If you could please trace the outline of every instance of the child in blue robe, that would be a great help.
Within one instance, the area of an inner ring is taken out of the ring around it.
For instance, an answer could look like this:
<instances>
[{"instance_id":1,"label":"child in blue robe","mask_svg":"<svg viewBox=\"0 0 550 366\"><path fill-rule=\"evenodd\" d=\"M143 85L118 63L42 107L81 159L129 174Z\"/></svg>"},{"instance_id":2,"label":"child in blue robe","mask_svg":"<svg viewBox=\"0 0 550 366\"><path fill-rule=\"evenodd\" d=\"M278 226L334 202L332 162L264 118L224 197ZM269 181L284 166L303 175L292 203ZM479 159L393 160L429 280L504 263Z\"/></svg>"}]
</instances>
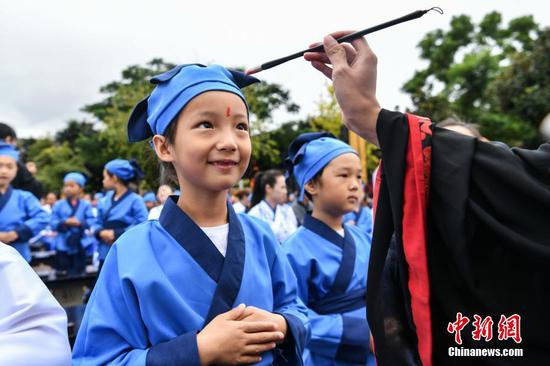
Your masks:
<instances>
[{"instance_id":1,"label":"child in blue robe","mask_svg":"<svg viewBox=\"0 0 550 366\"><path fill-rule=\"evenodd\" d=\"M266 223L246 215L237 215L226 198L227 192L241 177L248 165L251 153L247 104L240 89L258 80L242 73L228 70L220 66L182 65L152 79L156 87L148 98L138 104L131 115L128 128L130 141L150 139L167 175L181 188L182 196L172 196L167 200L158 220L150 220L125 232L112 247L91 297L75 345L73 356L75 365L223 365L227 364L302 365L302 352L308 337L308 322L305 306L297 299L296 278L274 235Z\"/></svg>"},{"instance_id":2,"label":"child in blue robe","mask_svg":"<svg viewBox=\"0 0 550 366\"><path fill-rule=\"evenodd\" d=\"M127 230L132 227L147 220L148 211L141 197L136 193L129 189L129 184L141 178L143 173L135 161L130 161L122 159L116 159L107 163L104 168L103 175L103 187L109 190L99 201L97 207L98 212L96 222L94 226L94 234L99 243L98 248L99 259L101 268L106 256L116 239Z\"/></svg>"},{"instance_id":3,"label":"child in blue robe","mask_svg":"<svg viewBox=\"0 0 550 366\"><path fill-rule=\"evenodd\" d=\"M363 197L360 202L354 210L344 215L343 222L352 225L354 225L362 230L372 237L373 224L372 213L370 207L363 203L365 194L364 188L360 190L360 193Z\"/></svg>"},{"instance_id":4,"label":"child in blue robe","mask_svg":"<svg viewBox=\"0 0 550 366\"><path fill-rule=\"evenodd\" d=\"M314 366L333 365L341 366L362 365L374 365L374 359L369 345L370 331L366 319L365 296L371 237L355 226L342 224L343 216L354 209L361 200L361 165L357 152L348 145L327 133L307 133L301 135L290 145L288 163L300 188L299 201L306 195L313 203L312 215L306 214L303 225L282 245L298 280L299 297L306 304L311 324L311 340L304 354L304 364Z\"/></svg>"},{"instance_id":5,"label":"child in blue robe","mask_svg":"<svg viewBox=\"0 0 550 366\"><path fill-rule=\"evenodd\" d=\"M81 198L86 181L85 175L77 172L71 172L64 176L64 189L65 198L56 202L52 210L50 225L57 233L55 238L56 258L56 269L60 274L77 275L85 272L86 256L86 248L93 243L92 238L86 234L86 230L90 229L95 223L95 219L93 215L91 203Z\"/></svg>"},{"instance_id":6,"label":"child in blue robe","mask_svg":"<svg viewBox=\"0 0 550 366\"><path fill-rule=\"evenodd\" d=\"M41 208L40 203L32 193L13 188L11 184L17 173L17 165L19 158L19 153L12 145L0 142L0 242L13 246L29 263L31 259L31 255L28 240L39 234L41 230L45 228L49 220L49 215Z\"/></svg>"}]
</instances>

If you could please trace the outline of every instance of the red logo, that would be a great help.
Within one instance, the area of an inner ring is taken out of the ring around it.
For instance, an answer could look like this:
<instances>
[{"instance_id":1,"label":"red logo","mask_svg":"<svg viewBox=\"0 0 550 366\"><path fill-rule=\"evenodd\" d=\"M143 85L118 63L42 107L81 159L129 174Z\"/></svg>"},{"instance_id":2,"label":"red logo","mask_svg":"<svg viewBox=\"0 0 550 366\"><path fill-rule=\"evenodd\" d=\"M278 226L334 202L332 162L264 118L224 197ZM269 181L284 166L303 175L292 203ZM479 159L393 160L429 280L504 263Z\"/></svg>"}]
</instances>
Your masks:
<instances>
[{"instance_id":1,"label":"red logo","mask_svg":"<svg viewBox=\"0 0 550 366\"><path fill-rule=\"evenodd\" d=\"M458 312L457 315L456 321L448 324L447 331L452 334L453 332L455 335L455 342L458 344L462 344L461 332L463 329L470 321L468 317L464 317L463 318L462 313Z\"/></svg>"},{"instance_id":2,"label":"red logo","mask_svg":"<svg viewBox=\"0 0 550 366\"><path fill-rule=\"evenodd\" d=\"M510 339L514 340L518 344L522 342L521 331L521 316L517 314L514 314L508 317L501 315L498 325L498 340L502 341ZM487 316L483 319L480 315L474 314L473 316L474 320L471 325L475 328L471 333L473 340L478 341L484 339L487 343L493 339L493 327L494 323L491 316ZM454 334L455 341L458 345L462 345L462 339L461 332L471 320L467 317L463 316L461 312L457 312L456 321L448 323L447 330L449 333Z\"/></svg>"},{"instance_id":3,"label":"red logo","mask_svg":"<svg viewBox=\"0 0 550 366\"><path fill-rule=\"evenodd\" d=\"M476 314L474 316L475 321L472 324L475 328L472 334L472 338L477 341L481 340L483 337L487 343L493 338L493 322L492 317L488 316L482 321L482 317Z\"/></svg>"},{"instance_id":4,"label":"red logo","mask_svg":"<svg viewBox=\"0 0 550 366\"><path fill-rule=\"evenodd\" d=\"M521 333L521 318L518 314L514 314L507 318L502 314L498 326L498 340L506 340L510 338L514 340L518 344L522 342Z\"/></svg>"}]
</instances>

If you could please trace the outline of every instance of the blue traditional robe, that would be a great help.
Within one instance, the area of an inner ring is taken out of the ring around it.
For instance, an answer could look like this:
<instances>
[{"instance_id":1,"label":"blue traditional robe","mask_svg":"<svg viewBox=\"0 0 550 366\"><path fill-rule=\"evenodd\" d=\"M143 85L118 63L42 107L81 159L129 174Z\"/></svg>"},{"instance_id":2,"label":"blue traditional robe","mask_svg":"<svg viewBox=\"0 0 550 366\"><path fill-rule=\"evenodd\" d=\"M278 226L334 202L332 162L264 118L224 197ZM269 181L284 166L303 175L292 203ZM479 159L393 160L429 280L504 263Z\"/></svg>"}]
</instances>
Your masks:
<instances>
[{"instance_id":1,"label":"blue traditional robe","mask_svg":"<svg viewBox=\"0 0 550 366\"><path fill-rule=\"evenodd\" d=\"M14 189L10 186L4 194L0 194L0 231L5 232L14 230L18 233L18 238L15 243L10 244L30 263L31 257L28 241L33 237L39 234L41 230L45 228L49 221L49 214L42 209L38 200L33 194L23 190Z\"/></svg>"},{"instance_id":2,"label":"blue traditional robe","mask_svg":"<svg viewBox=\"0 0 550 366\"><path fill-rule=\"evenodd\" d=\"M108 256L90 300L75 345L73 356L75 365L97 365L101 364L122 365L200 365L196 337L197 333L216 316L242 303L280 314L288 321L287 339L284 345L274 351L263 353L260 365L302 365L302 351L309 335L309 326L305 306L297 299L296 278L273 234L265 223L245 215L236 215L229 204L229 227L227 252L225 258L206 235L176 204L177 197L172 196L166 203L159 219L148 221L129 230L118 239Z\"/></svg>"},{"instance_id":3,"label":"blue traditional robe","mask_svg":"<svg viewBox=\"0 0 550 366\"><path fill-rule=\"evenodd\" d=\"M112 245L102 242L99 238L99 232L104 229L113 229L115 234L115 239L130 228L147 220L148 212L141 196L129 190L116 200L114 200L115 191L110 191L98 202L98 213L96 225L94 227L94 232L99 242L98 251L100 260L104 260Z\"/></svg>"},{"instance_id":4,"label":"blue traditional robe","mask_svg":"<svg viewBox=\"0 0 550 366\"><path fill-rule=\"evenodd\" d=\"M56 251L66 252L69 255L73 255L79 252L82 248L86 248L93 243L92 238L86 235L85 231L93 226L96 221L92 211L92 207L90 203L84 200L77 200L74 207L66 198L59 201L54 205L51 216L50 225L57 233L55 240L55 245ZM81 222L81 226L77 227L71 226L67 226L64 221L73 216Z\"/></svg>"},{"instance_id":5,"label":"blue traditional robe","mask_svg":"<svg viewBox=\"0 0 550 366\"><path fill-rule=\"evenodd\" d=\"M369 346L369 329L366 319L365 297L371 238L355 226L344 225L344 237L319 220L307 214L302 225L282 246L297 277L299 298L307 305L311 328L311 340L304 354L304 364L313 366L334 365L340 366L357 365L374 365L374 359Z\"/></svg>"},{"instance_id":6,"label":"blue traditional robe","mask_svg":"<svg viewBox=\"0 0 550 366\"><path fill-rule=\"evenodd\" d=\"M354 211L350 212L344 216L343 222L346 223L353 221L355 226L362 230L370 236L372 236L373 224L372 213L370 208L366 206L362 206L358 212Z\"/></svg>"}]
</instances>

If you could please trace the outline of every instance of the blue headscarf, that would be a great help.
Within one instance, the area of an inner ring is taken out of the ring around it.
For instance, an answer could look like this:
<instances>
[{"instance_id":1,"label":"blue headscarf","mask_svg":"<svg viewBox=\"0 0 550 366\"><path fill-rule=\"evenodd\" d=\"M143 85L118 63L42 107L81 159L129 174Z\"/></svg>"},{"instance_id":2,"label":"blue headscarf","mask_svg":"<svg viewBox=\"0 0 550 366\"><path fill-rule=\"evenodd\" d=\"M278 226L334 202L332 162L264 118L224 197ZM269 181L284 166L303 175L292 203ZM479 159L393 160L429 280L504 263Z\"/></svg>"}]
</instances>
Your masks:
<instances>
[{"instance_id":1,"label":"blue headscarf","mask_svg":"<svg viewBox=\"0 0 550 366\"><path fill-rule=\"evenodd\" d=\"M69 181L73 181L82 187L84 187L86 183L86 177L82 174L78 172L71 172L67 174L66 174L64 178L64 183L68 182Z\"/></svg>"},{"instance_id":2,"label":"blue headscarf","mask_svg":"<svg viewBox=\"0 0 550 366\"><path fill-rule=\"evenodd\" d=\"M156 85L150 96L139 102L133 110L128 123L128 137L130 142L134 142L144 140L156 134L163 134L168 126L185 106L195 97L207 91L225 91L238 95L246 105L246 101L241 89L260 80L238 71L230 70L218 65L205 66L198 64L183 64L151 79L151 83Z\"/></svg>"},{"instance_id":3,"label":"blue headscarf","mask_svg":"<svg viewBox=\"0 0 550 366\"><path fill-rule=\"evenodd\" d=\"M146 202L151 202L155 203L157 202L156 195L152 192L147 192L143 197L143 201Z\"/></svg>"},{"instance_id":4,"label":"blue headscarf","mask_svg":"<svg viewBox=\"0 0 550 366\"><path fill-rule=\"evenodd\" d=\"M0 142L0 156L7 156L19 161L19 152L13 145L5 143L6 142Z\"/></svg>"},{"instance_id":5,"label":"blue headscarf","mask_svg":"<svg viewBox=\"0 0 550 366\"><path fill-rule=\"evenodd\" d=\"M332 134L325 132L316 132L312 133L304 133L297 137L289 146L289 155L286 161L289 171L293 173L296 181L300 188L300 192L298 200L302 201L304 196L305 186L313 177L334 159L342 154L349 153L358 154L351 146L338 139Z\"/></svg>"},{"instance_id":6,"label":"blue headscarf","mask_svg":"<svg viewBox=\"0 0 550 366\"><path fill-rule=\"evenodd\" d=\"M123 180L130 180L134 178L138 178L139 179L143 178L144 174L138 164L135 160L114 159L110 161L105 165L105 169L110 173L118 177Z\"/></svg>"}]
</instances>

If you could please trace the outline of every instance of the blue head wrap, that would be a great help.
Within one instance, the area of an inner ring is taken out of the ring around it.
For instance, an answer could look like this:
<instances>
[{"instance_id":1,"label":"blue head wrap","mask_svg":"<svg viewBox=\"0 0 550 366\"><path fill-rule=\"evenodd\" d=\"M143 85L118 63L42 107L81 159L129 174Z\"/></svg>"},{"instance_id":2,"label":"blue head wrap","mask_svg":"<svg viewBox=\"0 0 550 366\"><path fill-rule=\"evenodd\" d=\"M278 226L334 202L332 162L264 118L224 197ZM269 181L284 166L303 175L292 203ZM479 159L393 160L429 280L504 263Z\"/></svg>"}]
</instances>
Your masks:
<instances>
[{"instance_id":1,"label":"blue head wrap","mask_svg":"<svg viewBox=\"0 0 550 366\"><path fill-rule=\"evenodd\" d=\"M206 66L198 64L185 64L176 67L160 75L153 77L150 82L157 86L148 97L138 103L132 112L128 124L128 137L130 142L134 142L144 140L156 134L162 134L182 109L195 97L207 91L224 91L236 94L246 103L244 96L240 89L260 81L255 78L238 71L229 70L219 65Z\"/></svg>"},{"instance_id":2,"label":"blue head wrap","mask_svg":"<svg viewBox=\"0 0 550 366\"><path fill-rule=\"evenodd\" d=\"M300 192L298 200L302 201L304 196L305 186L313 177L335 158L346 153L351 153L358 154L351 146L339 140L332 134L325 132L317 132L313 133L304 133L297 137L289 146L289 155L286 162L289 169L293 174L297 183L300 188Z\"/></svg>"},{"instance_id":3,"label":"blue head wrap","mask_svg":"<svg viewBox=\"0 0 550 366\"><path fill-rule=\"evenodd\" d=\"M19 152L13 145L2 142L0 142L0 156L7 156L19 161Z\"/></svg>"},{"instance_id":4,"label":"blue head wrap","mask_svg":"<svg viewBox=\"0 0 550 366\"><path fill-rule=\"evenodd\" d=\"M128 180L132 179L136 177L140 179L145 175L135 160L114 159L109 162L105 165L105 169L110 173L118 177L123 180Z\"/></svg>"},{"instance_id":5,"label":"blue head wrap","mask_svg":"<svg viewBox=\"0 0 550 366\"><path fill-rule=\"evenodd\" d=\"M152 192L147 192L143 197L143 201L146 202L151 202L155 203L157 202L156 195Z\"/></svg>"},{"instance_id":6,"label":"blue head wrap","mask_svg":"<svg viewBox=\"0 0 550 366\"><path fill-rule=\"evenodd\" d=\"M86 178L83 174L76 172L71 172L67 174L66 174L64 178L64 183L65 183L69 181L73 181L82 187L84 187L86 183Z\"/></svg>"}]
</instances>

